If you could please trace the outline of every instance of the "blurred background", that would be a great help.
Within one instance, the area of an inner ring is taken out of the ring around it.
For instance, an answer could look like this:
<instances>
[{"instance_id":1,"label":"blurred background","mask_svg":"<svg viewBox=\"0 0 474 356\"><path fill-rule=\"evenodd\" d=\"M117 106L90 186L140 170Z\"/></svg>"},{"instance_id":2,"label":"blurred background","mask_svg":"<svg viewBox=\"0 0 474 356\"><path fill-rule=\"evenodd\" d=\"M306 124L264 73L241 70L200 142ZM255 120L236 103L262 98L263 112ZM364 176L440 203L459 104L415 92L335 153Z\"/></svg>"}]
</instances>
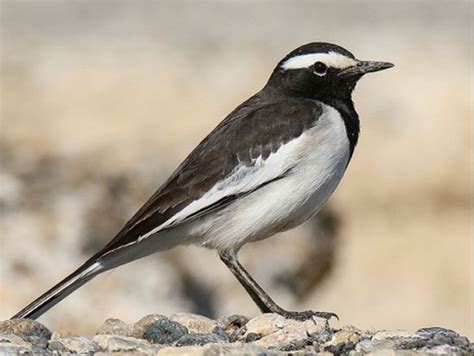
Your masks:
<instances>
[{"instance_id":1,"label":"blurred background","mask_svg":"<svg viewBox=\"0 0 474 356\"><path fill-rule=\"evenodd\" d=\"M189 151L232 109L263 86L276 63L292 49L306 42L325 41L341 44L360 58L395 62L396 68L363 78L353 95L363 126L357 150L341 184L323 212L300 228L246 247L241 252L241 262L283 307L300 310L309 309L337 312L342 320L332 325L352 324L362 328L395 328L412 329L439 325L473 337L471 299L470 129L472 58L472 3L468 1L326 1L322 2L268 1L1 1L1 29L0 319L6 319L65 276L106 243L176 167ZM106 317L116 317L130 323L149 313L197 312L214 318L235 313L254 316L260 312L213 251L190 247L154 255L105 274L86 285L40 319L51 328L92 335Z\"/></svg>"}]
</instances>

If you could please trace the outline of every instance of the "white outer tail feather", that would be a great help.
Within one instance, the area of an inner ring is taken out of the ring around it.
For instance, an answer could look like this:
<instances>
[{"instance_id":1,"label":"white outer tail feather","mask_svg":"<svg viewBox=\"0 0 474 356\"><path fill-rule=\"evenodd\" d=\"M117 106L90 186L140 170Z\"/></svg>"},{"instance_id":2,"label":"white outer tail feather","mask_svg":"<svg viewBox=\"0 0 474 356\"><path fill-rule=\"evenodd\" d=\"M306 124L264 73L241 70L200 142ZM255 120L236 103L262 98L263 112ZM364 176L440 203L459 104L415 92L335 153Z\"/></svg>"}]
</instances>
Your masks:
<instances>
[{"instance_id":1,"label":"white outer tail feather","mask_svg":"<svg viewBox=\"0 0 474 356\"><path fill-rule=\"evenodd\" d=\"M94 262L88 266L86 265L92 262L86 262L84 265L63 280L13 316L12 319L19 318L23 318L36 319L80 287L105 270L104 266L99 262Z\"/></svg>"}]
</instances>

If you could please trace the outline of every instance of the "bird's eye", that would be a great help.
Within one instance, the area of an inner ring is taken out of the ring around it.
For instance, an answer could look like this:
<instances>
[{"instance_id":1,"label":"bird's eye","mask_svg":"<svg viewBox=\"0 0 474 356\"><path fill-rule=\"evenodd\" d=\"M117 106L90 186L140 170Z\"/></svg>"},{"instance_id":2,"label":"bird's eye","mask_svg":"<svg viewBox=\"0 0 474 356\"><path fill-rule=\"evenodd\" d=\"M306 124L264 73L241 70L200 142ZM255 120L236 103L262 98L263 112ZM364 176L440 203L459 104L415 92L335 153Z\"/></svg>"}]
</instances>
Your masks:
<instances>
[{"instance_id":1,"label":"bird's eye","mask_svg":"<svg viewBox=\"0 0 474 356\"><path fill-rule=\"evenodd\" d=\"M326 74L328 68L327 67L323 62L319 62L314 63L313 68L314 66L314 72L318 75L322 75Z\"/></svg>"}]
</instances>

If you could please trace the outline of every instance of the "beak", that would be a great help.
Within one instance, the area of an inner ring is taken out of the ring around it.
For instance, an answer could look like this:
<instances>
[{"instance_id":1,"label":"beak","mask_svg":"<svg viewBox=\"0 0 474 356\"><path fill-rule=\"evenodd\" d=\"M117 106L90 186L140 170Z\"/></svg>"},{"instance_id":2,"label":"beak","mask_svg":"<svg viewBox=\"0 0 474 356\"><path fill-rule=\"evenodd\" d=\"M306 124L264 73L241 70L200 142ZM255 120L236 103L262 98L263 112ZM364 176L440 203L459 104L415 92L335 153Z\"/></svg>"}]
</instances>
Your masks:
<instances>
[{"instance_id":1,"label":"beak","mask_svg":"<svg viewBox=\"0 0 474 356\"><path fill-rule=\"evenodd\" d=\"M394 64L388 62L370 61L357 61L359 62L355 65L347 68L338 73L337 77L346 77L359 76L363 75L367 73L379 71L383 70L388 69L394 66Z\"/></svg>"}]
</instances>

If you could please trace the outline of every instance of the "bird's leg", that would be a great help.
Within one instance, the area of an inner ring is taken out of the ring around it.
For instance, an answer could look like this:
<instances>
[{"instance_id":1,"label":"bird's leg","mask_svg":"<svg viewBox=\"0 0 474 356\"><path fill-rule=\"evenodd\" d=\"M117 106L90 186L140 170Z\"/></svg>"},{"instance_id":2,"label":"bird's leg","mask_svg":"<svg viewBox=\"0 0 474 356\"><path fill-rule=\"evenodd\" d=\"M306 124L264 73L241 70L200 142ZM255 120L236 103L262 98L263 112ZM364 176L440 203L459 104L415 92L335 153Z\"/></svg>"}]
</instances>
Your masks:
<instances>
[{"instance_id":1,"label":"bird's leg","mask_svg":"<svg viewBox=\"0 0 474 356\"><path fill-rule=\"evenodd\" d=\"M333 317L339 318L335 313L329 312L304 311L300 312L288 311L282 308L272 300L270 296L264 291L242 266L239 262L236 255L231 253L221 252L219 255L221 259L243 286L262 312L263 313L276 313L286 318L300 320L305 320L310 319L314 316L329 319Z\"/></svg>"}]
</instances>

